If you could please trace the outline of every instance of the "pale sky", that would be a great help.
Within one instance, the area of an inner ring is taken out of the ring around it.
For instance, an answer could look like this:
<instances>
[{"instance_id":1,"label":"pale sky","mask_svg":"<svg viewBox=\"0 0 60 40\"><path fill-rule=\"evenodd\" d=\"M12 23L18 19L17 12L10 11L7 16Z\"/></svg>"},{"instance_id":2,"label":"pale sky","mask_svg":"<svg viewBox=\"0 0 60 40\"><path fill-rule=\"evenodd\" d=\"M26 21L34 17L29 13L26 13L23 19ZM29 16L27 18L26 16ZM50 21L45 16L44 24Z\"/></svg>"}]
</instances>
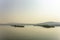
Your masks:
<instances>
[{"instance_id":1,"label":"pale sky","mask_svg":"<svg viewBox=\"0 0 60 40\"><path fill-rule=\"evenodd\" d=\"M17 22L22 23L37 23L49 21L56 21L60 22L60 0L0 0L0 22L3 23L12 22L16 22L19 23Z\"/></svg>"}]
</instances>

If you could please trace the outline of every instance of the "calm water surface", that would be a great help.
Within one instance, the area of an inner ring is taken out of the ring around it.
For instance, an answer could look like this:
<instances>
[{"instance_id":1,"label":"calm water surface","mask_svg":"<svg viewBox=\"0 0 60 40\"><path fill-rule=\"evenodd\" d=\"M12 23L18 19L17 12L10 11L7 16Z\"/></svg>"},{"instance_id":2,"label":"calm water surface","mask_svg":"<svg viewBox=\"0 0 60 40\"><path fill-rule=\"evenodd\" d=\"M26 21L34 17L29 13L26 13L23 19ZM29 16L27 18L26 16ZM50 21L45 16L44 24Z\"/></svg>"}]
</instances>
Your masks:
<instances>
[{"instance_id":1,"label":"calm water surface","mask_svg":"<svg viewBox=\"0 0 60 40\"><path fill-rule=\"evenodd\" d=\"M9 40L7 39L11 40L15 39L14 40L20 39L18 40L35 40L33 39L39 40L37 39L42 40L59 40L60 36L60 27L52 28L46 28L40 27L34 26L36 27L30 26L25 26L25 28L20 28L18 27L14 28L16 27L6 26L0 26L0 39L4 40L6 40L4 39Z\"/></svg>"}]
</instances>

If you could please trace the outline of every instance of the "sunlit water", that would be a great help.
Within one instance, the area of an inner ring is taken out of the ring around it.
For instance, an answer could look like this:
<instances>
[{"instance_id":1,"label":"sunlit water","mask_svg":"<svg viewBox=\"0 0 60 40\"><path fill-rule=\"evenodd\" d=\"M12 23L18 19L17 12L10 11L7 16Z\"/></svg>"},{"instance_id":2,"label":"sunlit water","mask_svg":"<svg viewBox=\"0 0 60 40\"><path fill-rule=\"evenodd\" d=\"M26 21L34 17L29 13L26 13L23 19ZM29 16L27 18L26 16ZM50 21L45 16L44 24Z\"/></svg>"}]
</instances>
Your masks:
<instances>
[{"instance_id":1,"label":"sunlit water","mask_svg":"<svg viewBox=\"0 0 60 40\"><path fill-rule=\"evenodd\" d=\"M0 39L5 40L11 40L9 39L14 40L12 39L16 40L20 39L18 40L35 40L33 39L38 40L38 39L41 40L59 40L60 36L60 27L52 28L46 28L40 27L34 26L36 27L30 26L26 26L23 28L16 27L15 29L15 27L7 26L0 26Z\"/></svg>"}]
</instances>

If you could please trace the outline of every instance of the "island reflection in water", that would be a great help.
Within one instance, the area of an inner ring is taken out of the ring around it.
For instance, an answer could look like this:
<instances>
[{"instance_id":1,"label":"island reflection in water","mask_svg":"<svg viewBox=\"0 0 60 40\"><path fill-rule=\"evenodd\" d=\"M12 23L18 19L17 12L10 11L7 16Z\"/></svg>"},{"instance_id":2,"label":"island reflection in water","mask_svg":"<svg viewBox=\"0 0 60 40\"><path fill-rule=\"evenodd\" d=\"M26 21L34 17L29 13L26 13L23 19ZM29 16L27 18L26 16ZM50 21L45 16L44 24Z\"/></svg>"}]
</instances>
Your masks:
<instances>
[{"instance_id":1,"label":"island reflection in water","mask_svg":"<svg viewBox=\"0 0 60 40\"><path fill-rule=\"evenodd\" d=\"M23 40L27 39L25 40L29 40L32 39L30 40L37 39L35 40L39 39L42 40L40 39L45 40L43 39L49 40L50 39L51 40L56 39L54 40L58 40L60 35L60 28L59 27L51 28L46 28L34 26L35 27L31 26L25 26L25 28L16 27L15 29L15 27L7 26L0 26L0 39L6 40L4 39L8 40L9 39L14 40L12 39L16 40L19 39Z\"/></svg>"}]
</instances>

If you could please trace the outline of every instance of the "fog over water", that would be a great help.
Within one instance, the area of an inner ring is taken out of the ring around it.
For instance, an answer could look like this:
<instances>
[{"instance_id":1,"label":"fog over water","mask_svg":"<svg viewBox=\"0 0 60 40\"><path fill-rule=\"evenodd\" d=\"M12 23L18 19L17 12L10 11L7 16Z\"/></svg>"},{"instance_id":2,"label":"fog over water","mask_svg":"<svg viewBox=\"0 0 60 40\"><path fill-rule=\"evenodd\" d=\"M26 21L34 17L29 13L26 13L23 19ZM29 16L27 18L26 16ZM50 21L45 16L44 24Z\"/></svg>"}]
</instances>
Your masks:
<instances>
[{"instance_id":1,"label":"fog over water","mask_svg":"<svg viewBox=\"0 0 60 40\"><path fill-rule=\"evenodd\" d=\"M25 26L25 28L20 28L18 27L14 28L16 27L6 26L0 26L0 39L7 39L5 40L9 39L13 40L14 38L15 40L19 39L23 40L24 39L29 40L27 39L31 40L30 39L32 40L34 39L38 40L36 39L45 40L45 39L48 40L55 40L53 39L58 40L60 37L60 30L59 32L60 28L59 27L53 28L44 28L36 26L35 27L31 26Z\"/></svg>"},{"instance_id":2,"label":"fog over water","mask_svg":"<svg viewBox=\"0 0 60 40\"><path fill-rule=\"evenodd\" d=\"M3 23L30 23L32 24L35 23L33 24L38 23L51 22L49 21L56 22L60 22L60 0L0 0L0 24ZM52 28L45 28L39 27L35 26L37 27L29 26L25 26L25 28L18 28L7 26L0 26L0 39L8 39L6 40L11 39L16 39L14 40L19 39L33 39L31 40L36 39L44 39L49 40L47 39L52 39L57 40L55 39L60 40L60 27Z\"/></svg>"}]
</instances>

